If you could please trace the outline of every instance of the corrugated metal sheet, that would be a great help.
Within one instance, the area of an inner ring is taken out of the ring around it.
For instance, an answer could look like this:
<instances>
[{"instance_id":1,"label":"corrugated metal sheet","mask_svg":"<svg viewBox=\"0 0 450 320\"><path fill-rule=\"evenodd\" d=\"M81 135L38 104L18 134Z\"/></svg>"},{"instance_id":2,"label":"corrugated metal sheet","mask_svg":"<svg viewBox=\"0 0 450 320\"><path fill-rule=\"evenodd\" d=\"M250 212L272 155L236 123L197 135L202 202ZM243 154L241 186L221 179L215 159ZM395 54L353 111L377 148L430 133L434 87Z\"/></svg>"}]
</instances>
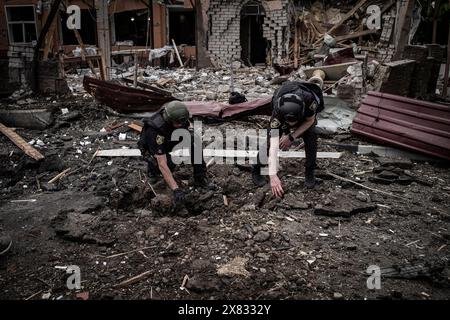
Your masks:
<instances>
[{"instance_id":1,"label":"corrugated metal sheet","mask_svg":"<svg viewBox=\"0 0 450 320\"><path fill-rule=\"evenodd\" d=\"M145 112L151 112L159 110L165 103L176 100L174 97L162 94L158 92L129 87L114 83L85 76L83 80L84 89L97 100L102 103L109 106L115 110L122 113Z\"/></svg>"},{"instance_id":2,"label":"corrugated metal sheet","mask_svg":"<svg viewBox=\"0 0 450 320\"><path fill-rule=\"evenodd\" d=\"M380 143L394 146L450 160L450 107L443 105L377 92L369 92L367 96L363 101L353 122L352 129L352 133L363 136Z\"/></svg>"},{"instance_id":3,"label":"corrugated metal sheet","mask_svg":"<svg viewBox=\"0 0 450 320\"><path fill-rule=\"evenodd\" d=\"M230 105L230 104L213 101L188 101L184 102L189 110L190 114L194 116L207 117L216 119L231 120L240 117L252 115L271 115L271 98L262 98L255 100L237 104Z\"/></svg>"},{"instance_id":4,"label":"corrugated metal sheet","mask_svg":"<svg viewBox=\"0 0 450 320\"><path fill-rule=\"evenodd\" d=\"M156 91L148 86L146 90L138 88L134 88L85 76L83 82L85 90L92 95L95 99L117 111L122 113L153 112L157 111L166 103L176 99L173 96L161 93L162 90ZM209 118L217 120L231 120L240 117L251 115L271 115L271 98L264 98L238 104L231 105L215 101L188 101L184 102L192 116L196 116Z\"/></svg>"}]
</instances>

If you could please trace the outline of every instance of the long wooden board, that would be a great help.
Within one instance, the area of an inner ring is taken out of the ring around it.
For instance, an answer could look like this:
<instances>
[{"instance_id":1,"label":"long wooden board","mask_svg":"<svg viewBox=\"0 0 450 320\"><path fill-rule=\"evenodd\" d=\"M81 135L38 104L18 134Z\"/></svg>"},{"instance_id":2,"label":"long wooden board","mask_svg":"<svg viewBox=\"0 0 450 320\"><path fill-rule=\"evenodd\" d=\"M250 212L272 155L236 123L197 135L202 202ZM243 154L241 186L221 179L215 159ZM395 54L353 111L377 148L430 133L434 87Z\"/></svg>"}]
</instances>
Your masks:
<instances>
[{"instance_id":1,"label":"long wooden board","mask_svg":"<svg viewBox=\"0 0 450 320\"><path fill-rule=\"evenodd\" d=\"M235 158L233 157L242 158L256 158L258 151L254 150L235 150L213 149L205 149L203 151L204 157L216 157ZM109 150L99 150L96 155L98 157L138 157L142 155L139 149L111 149ZM279 151L279 158L306 158L305 152L301 151ZM317 158L322 158L337 159L341 157L343 153L337 152L317 152ZM182 149L171 152L172 156L177 156L186 157L190 154L189 150Z\"/></svg>"},{"instance_id":2,"label":"long wooden board","mask_svg":"<svg viewBox=\"0 0 450 320\"><path fill-rule=\"evenodd\" d=\"M38 161L44 159L44 156L34 148L25 141L25 140L12 130L1 123L0 124L0 132L1 132L6 136L18 147L26 154L34 159Z\"/></svg>"}]
</instances>

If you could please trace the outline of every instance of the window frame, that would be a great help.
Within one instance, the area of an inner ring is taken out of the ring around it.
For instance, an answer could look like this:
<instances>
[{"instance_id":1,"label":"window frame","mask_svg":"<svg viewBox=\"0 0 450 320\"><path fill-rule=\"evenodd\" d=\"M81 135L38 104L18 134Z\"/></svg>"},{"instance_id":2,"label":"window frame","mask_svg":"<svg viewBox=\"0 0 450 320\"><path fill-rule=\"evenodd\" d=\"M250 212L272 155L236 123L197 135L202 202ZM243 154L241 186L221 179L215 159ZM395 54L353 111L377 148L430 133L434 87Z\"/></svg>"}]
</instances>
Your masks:
<instances>
[{"instance_id":1,"label":"window frame","mask_svg":"<svg viewBox=\"0 0 450 320\"><path fill-rule=\"evenodd\" d=\"M39 36L38 32L37 25L36 6L32 4L26 5L6 5L4 6L5 10L5 16L6 20L7 28L9 43L12 44L30 44L34 41L38 41L37 40ZM32 7L33 11L34 21L9 21L8 10L8 9L14 7ZM12 31L10 26L14 24L18 24L22 25L22 36L24 41L22 42L15 42L12 36ZM34 24L36 39L31 41L32 42L26 42L25 39L26 39L25 26L27 24Z\"/></svg>"}]
</instances>

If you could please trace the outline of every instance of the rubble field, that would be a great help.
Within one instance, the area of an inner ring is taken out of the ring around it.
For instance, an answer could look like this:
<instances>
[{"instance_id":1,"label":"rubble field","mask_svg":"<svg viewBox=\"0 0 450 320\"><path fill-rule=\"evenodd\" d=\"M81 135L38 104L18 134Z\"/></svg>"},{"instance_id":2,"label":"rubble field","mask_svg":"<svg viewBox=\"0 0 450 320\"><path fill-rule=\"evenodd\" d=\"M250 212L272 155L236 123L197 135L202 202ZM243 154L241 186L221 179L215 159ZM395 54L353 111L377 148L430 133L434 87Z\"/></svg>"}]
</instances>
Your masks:
<instances>
[{"instance_id":1,"label":"rubble field","mask_svg":"<svg viewBox=\"0 0 450 320\"><path fill-rule=\"evenodd\" d=\"M383 158L372 155L358 155L344 150L341 159L318 159L317 177L323 182L313 190L303 188L304 159L282 159L280 173L286 193L282 200L273 198L269 186L257 188L253 185L248 165L211 164L207 175L217 186L216 190L193 189L191 167L181 165L175 172L175 177L187 191L188 216L181 216L171 206L171 194L163 180L152 186L157 196L146 181L146 164L138 157L93 157L98 149L135 148L139 134L128 127L136 118L121 116L104 106L98 104L79 87L73 95L57 98L28 96L2 101L1 109L52 109L56 119L50 127L42 131L17 128L16 132L46 157L40 163L27 156L4 135L0 135L0 230L10 235L14 241L12 250L0 259L0 299L366 299L450 299L449 241L450 237L450 172L447 164ZM217 72L218 84L204 71L205 88L188 82L179 91L198 100L219 99L230 89L223 87L230 79ZM319 151L339 152L332 144L371 144L342 131L330 136L319 136ZM225 132L227 128L259 129L267 126L269 117L253 116L237 121L208 125ZM80 268L82 289L69 291L65 283L69 276L63 267L74 265ZM370 266L381 267L381 289L371 291L367 286ZM255 94L272 94L274 89L268 82L271 77L254 74L257 84ZM242 77L242 92L248 94L245 85L255 88L255 80L248 82L244 76L236 76L237 81ZM64 170L66 175L52 183L48 182ZM351 180L372 189L367 189L338 177ZM126 133L126 140L118 139Z\"/></svg>"}]
</instances>

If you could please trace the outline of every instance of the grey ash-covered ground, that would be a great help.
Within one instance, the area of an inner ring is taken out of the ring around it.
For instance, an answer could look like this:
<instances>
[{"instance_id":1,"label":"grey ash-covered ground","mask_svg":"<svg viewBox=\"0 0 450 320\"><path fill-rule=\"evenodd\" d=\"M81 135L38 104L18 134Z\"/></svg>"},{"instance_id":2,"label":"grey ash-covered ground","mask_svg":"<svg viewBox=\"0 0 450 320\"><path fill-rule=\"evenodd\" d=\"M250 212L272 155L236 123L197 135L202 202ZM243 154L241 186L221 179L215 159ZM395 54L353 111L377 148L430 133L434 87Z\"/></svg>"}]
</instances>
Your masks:
<instances>
[{"instance_id":1,"label":"grey ash-covered ground","mask_svg":"<svg viewBox=\"0 0 450 320\"><path fill-rule=\"evenodd\" d=\"M40 164L26 156L4 136L0 136L0 229L12 237L15 243L8 255L0 258L0 299L76 299L78 293L89 292L89 299L416 299L449 299L450 295L448 259L450 234L450 173L447 166L441 164L392 161L371 156L359 156L346 151L340 160L320 159L318 175L324 182L314 190L303 189L303 160L282 160L282 179L286 192L285 199L279 200L272 198L269 188L254 188L247 168L230 165L212 165L207 176L218 186L217 190L193 190L190 167L180 167L174 175L188 191L189 217L180 217L170 212L170 192L161 181L153 186L158 194L156 200L150 188L144 181L146 166L139 158L91 158L96 150L126 147L135 148L138 134L124 126L107 133L99 131L113 123L134 120L116 116L89 98L79 99L66 97L58 99L35 99L29 108L53 105L56 111L56 123L46 131L16 130L27 141L40 139L44 145L39 149L46 157ZM368 290L366 269L372 265L399 270L381 279L381 290ZM67 274L54 266L78 265L81 271L82 290L66 289ZM359 139L344 134L319 139L319 151L337 151L326 144L346 139L346 143L358 143ZM325 173L330 172L397 196L383 195L331 177ZM257 128L253 119L216 125L221 131L231 127ZM236 260L245 262L236 269L241 272L217 272L220 268ZM48 184L49 180L66 168L71 168L70 174L54 184ZM147 276L130 285L118 286L121 282L148 271ZM70 108L70 117L61 115L60 108ZM125 132L128 137L126 141L119 141L118 134ZM261 125L267 124L267 117L255 119ZM180 288L187 274L186 290ZM415 272L403 272L395 266ZM229 206L224 205L224 194Z\"/></svg>"}]
</instances>

